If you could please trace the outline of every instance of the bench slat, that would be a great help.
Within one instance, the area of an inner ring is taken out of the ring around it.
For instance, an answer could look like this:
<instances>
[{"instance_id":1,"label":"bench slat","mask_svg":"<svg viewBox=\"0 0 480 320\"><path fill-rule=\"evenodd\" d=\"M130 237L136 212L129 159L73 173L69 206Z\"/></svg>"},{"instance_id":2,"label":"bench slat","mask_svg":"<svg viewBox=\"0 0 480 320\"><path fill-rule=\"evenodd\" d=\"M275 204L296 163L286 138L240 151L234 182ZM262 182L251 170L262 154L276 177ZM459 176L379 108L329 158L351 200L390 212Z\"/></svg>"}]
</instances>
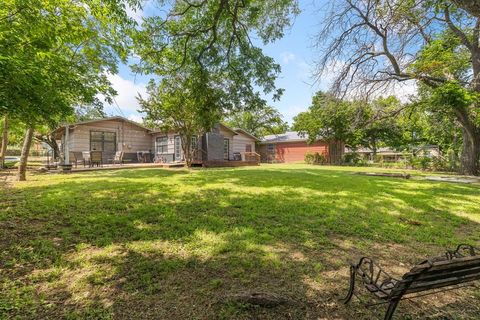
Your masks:
<instances>
[{"instance_id":1,"label":"bench slat","mask_svg":"<svg viewBox=\"0 0 480 320\"><path fill-rule=\"evenodd\" d=\"M446 279L454 277L459 277L476 273L480 274L480 264L469 268L456 268L452 270L446 270L431 272L427 272L422 274L414 281L416 282L424 281L423 282L429 281L433 281L442 279Z\"/></svg>"},{"instance_id":2,"label":"bench slat","mask_svg":"<svg viewBox=\"0 0 480 320\"><path fill-rule=\"evenodd\" d=\"M407 293L410 293L424 291L432 289L440 288L454 285L474 281L480 279L480 275L479 273L473 274L465 276L455 278L451 278L447 281L441 280L427 282L413 283L411 287L408 288Z\"/></svg>"},{"instance_id":3,"label":"bench slat","mask_svg":"<svg viewBox=\"0 0 480 320\"><path fill-rule=\"evenodd\" d=\"M406 274L405 274L403 278L407 277L407 276L423 272L427 269L431 271L439 270L443 270L455 267L456 266L462 267L470 265L475 265L480 263L480 256L468 256L468 257L453 259L455 260L447 260L443 261L435 262L431 264L427 263L423 263L414 267Z\"/></svg>"},{"instance_id":4,"label":"bench slat","mask_svg":"<svg viewBox=\"0 0 480 320\"><path fill-rule=\"evenodd\" d=\"M432 289L436 289L473 281L480 279L480 273L472 274L460 277L450 277L445 280L443 279L434 281L420 282L413 282L408 289L404 291L406 283L402 281L391 291L389 298L398 298L405 294L427 291Z\"/></svg>"}]
</instances>

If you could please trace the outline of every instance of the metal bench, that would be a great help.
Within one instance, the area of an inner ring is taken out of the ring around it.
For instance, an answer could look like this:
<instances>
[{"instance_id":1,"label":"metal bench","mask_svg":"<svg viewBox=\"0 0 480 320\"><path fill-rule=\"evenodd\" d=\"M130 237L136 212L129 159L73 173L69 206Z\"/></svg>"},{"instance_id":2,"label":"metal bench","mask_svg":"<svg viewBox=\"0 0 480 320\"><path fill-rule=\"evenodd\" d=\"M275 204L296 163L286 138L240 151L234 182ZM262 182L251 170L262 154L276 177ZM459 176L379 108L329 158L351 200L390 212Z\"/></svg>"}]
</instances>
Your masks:
<instances>
[{"instance_id":1,"label":"metal bench","mask_svg":"<svg viewBox=\"0 0 480 320\"><path fill-rule=\"evenodd\" d=\"M350 285L348 294L344 299L344 303L348 303L354 295L361 301L363 300L355 294L355 281L357 276L360 277L364 287L377 299L382 301L364 305L368 307L383 304L388 304L388 308L383 319L388 320L392 319L397 306L401 300L417 298L424 296L458 288L472 281L480 280L480 250L470 245L462 244L452 251L448 251L442 256L429 259L420 263L415 266L400 279L396 279L382 269L371 259L367 257L362 257L357 264L351 264L350 271Z\"/></svg>"}]
</instances>

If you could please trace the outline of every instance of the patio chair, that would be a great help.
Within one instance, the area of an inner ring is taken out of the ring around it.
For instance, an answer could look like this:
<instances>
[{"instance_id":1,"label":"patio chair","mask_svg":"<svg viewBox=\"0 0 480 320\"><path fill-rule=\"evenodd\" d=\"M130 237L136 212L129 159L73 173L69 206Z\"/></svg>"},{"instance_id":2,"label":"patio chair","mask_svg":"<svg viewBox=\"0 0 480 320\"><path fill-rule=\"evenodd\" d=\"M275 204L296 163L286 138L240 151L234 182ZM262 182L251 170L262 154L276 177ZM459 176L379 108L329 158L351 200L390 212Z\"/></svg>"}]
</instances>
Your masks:
<instances>
[{"instance_id":1,"label":"patio chair","mask_svg":"<svg viewBox=\"0 0 480 320\"><path fill-rule=\"evenodd\" d=\"M74 165L76 169L78 163L83 163L84 165L85 166L83 158L82 159L78 159L75 153L75 152L70 151L69 154L69 160L70 164Z\"/></svg>"},{"instance_id":2,"label":"patio chair","mask_svg":"<svg viewBox=\"0 0 480 320\"><path fill-rule=\"evenodd\" d=\"M90 151L83 151L82 154L83 160L83 164L85 168L88 163L89 167L91 163L90 161L91 157L90 155Z\"/></svg>"},{"instance_id":3,"label":"patio chair","mask_svg":"<svg viewBox=\"0 0 480 320\"><path fill-rule=\"evenodd\" d=\"M96 165L98 166L96 167L102 166L103 162L103 152L101 151L91 151L90 154L90 166L92 167Z\"/></svg>"},{"instance_id":4,"label":"patio chair","mask_svg":"<svg viewBox=\"0 0 480 320\"><path fill-rule=\"evenodd\" d=\"M117 163L121 165L123 164L123 158L124 152L122 151L116 151L113 159L110 159L108 160L112 162L112 164L116 164Z\"/></svg>"}]
</instances>

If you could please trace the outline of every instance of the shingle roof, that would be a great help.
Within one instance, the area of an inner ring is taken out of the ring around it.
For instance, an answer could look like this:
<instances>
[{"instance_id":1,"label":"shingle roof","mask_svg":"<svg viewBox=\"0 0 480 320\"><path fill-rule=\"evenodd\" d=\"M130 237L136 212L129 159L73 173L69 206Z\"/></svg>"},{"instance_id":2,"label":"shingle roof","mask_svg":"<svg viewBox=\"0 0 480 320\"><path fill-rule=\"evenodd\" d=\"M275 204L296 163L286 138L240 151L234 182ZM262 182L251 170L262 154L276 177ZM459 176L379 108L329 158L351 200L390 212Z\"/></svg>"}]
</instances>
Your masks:
<instances>
[{"instance_id":1,"label":"shingle roof","mask_svg":"<svg viewBox=\"0 0 480 320\"><path fill-rule=\"evenodd\" d=\"M303 135L300 135L299 132L293 131L289 131L281 134L268 135L263 138L261 143L272 143L285 142L306 141L308 140L308 136L307 134Z\"/></svg>"},{"instance_id":2,"label":"shingle roof","mask_svg":"<svg viewBox=\"0 0 480 320\"><path fill-rule=\"evenodd\" d=\"M115 120L122 121L130 123L150 132L154 131L153 130L144 126L143 125L131 120L124 117L118 116L110 116L112 117L108 117L102 118L89 120L68 124L69 128L72 128L76 126L81 125L104 121L110 121ZM65 129L65 126L63 125L52 131L52 134L58 132L59 132Z\"/></svg>"},{"instance_id":3,"label":"shingle roof","mask_svg":"<svg viewBox=\"0 0 480 320\"><path fill-rule=\"evenodd\" d=\"M256 141L260 141L260 139L259 139L255 136L249 132L243 129L239 128L233 128L234 131L238 133L241 133L245 135L250 137Z\"/></svg>"}]
</instances>

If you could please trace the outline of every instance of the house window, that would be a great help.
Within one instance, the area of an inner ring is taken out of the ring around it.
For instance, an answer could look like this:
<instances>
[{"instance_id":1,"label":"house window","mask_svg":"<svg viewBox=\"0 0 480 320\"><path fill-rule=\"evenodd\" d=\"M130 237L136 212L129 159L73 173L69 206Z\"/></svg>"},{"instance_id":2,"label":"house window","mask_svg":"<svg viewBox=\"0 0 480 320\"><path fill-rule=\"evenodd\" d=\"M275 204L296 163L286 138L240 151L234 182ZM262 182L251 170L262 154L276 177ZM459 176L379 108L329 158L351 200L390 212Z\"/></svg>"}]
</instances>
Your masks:
<instances>
[{"instance_id":1,"label":"house window","mask_svg":"<svg viewBox=\"0 0 480 320\"><path fill-rule=\"evenodd\" d=\"M168 138L167 136L163 136L161 137L157 137L156 140L156 153L159 154L167 154L168 152Z\"/></svg>"},{"instance_id":2,"label":"house window","mask_svg":"<svg viewBox=\"0 0 480 320\"><path fill-rule=\"evenodd\" d=\"M92 131L90 131L90 151L95 151L116 152L116 133L114 132Z\"/></svg>"},{"instance_id":3,"label":"house window","mask_svg":"<svg viewBox=\"0 0 480 320\"><path fill-rule=\"evenodd\" d=\"M191 141L191 150L194 151L198 149L198 137L196 136L192 136Z\"/></svg>"},{"instance_id":4,"label":"house window","mask_svg":"<svg viewBox=\"0 0 480 320\"><path fill-rule=\"evenodd\" d=\"M252 145L251 144L247 144L245 148L245 152L252 152Z\"/></svg>"},{"instance_id":5,"label":"house window","mask_svg":"<svg viewBox=\"0 0 480 320\"><path fill-rule=\"evenodd\" d=\"M229 160L229 139L224 139L224 160Z\"/></svg>"},{"instance_id":6,"label":"house window","mask_svg":"<svg viewBox=\"0 0 480 320\"><path fill-rule=\"evenodd\" d=\"M275 151L275 145L273 144L268 144L267 147L267 152L270 153L274 153Z\"/></svg>"}]
</instances>

